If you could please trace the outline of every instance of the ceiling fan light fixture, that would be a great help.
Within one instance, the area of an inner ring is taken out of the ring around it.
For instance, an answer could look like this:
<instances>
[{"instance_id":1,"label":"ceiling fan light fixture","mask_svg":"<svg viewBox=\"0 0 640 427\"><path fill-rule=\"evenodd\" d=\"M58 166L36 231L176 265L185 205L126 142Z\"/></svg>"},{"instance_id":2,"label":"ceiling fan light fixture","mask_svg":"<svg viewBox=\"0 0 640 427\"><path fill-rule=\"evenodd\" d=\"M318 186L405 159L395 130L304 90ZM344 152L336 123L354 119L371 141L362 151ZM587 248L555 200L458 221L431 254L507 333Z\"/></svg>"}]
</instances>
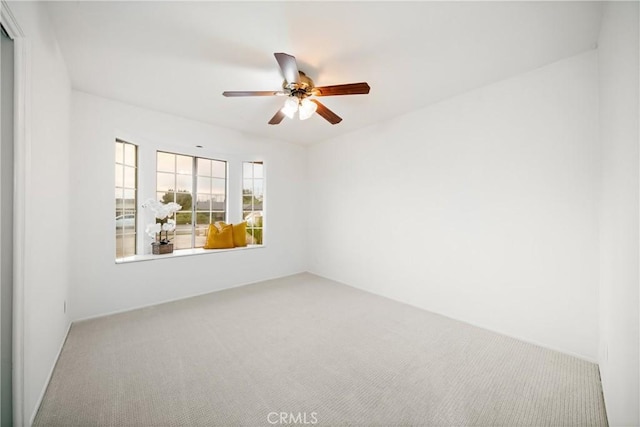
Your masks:
<instances>
[{"instance_id":1,"label":"ceiling fan light fixture","mask_svg":"<svg viewBox=\"0 0 640 427\"><path fill-rule=\"evenodd\" d=\"M285 101L284 106L281 110L289 119L293 118L295 114L298 110L298 99L294 97L290 97Z\"/></svg>"},{"instance_id":2,"label":"ceiling fan light fixture","mask_svg":"<svg viewBox=\"0 0 640 427\"><path fill-rule=\"evenodd\" d=\"M315 113L333 125L340 123L343 119L329 109L322 103L315 99L311 100L306 98L313 96L318 97L345 95L356 95L369 94L370 86L365 82L341 84L328 86L315 86L314 81L303 72L299 70L294 56L284 53L273 53L280 68L284 81L282 85L282 90L274 91L226 91L221 94L226 97L269 96L287 96L282 108L269 120L268 125L279 125L285 117L293 118L298 111L300 120L305 120Z\"/></svg>"},{"instance_id":3,"label":"ceiling fan light fixture","mask_svg":"<svg viewBox=\"0 0 640 427\"><path fill-rule=\"evenodd\" d=\"M317 106L315 103L310 100L306 98L301 101L299 109L299 119L301 120L305 120L309 118L316 112Z\"/></svg>"}]
</instances>

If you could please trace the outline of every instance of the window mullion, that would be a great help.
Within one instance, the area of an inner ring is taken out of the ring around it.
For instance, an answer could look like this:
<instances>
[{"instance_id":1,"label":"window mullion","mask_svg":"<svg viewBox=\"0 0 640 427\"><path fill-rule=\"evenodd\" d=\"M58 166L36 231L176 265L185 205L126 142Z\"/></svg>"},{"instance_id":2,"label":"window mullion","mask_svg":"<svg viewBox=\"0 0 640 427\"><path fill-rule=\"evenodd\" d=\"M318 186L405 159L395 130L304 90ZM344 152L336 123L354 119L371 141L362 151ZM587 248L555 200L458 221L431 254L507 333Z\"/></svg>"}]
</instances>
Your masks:
<instances>
[{"instance_id":1,"label":"window mullion","mask_svg":"<svg viewBox=\"0 0 640 427\"><path fill-rule=\"evenodd\" d=\"M192 222L191 245L192 249L195 247L196 231L196 220L197 216L196 212L197 206L197 178L198 174L197 167L197 157L194 156L192 159Z\"/></svg>"}]
</instances>

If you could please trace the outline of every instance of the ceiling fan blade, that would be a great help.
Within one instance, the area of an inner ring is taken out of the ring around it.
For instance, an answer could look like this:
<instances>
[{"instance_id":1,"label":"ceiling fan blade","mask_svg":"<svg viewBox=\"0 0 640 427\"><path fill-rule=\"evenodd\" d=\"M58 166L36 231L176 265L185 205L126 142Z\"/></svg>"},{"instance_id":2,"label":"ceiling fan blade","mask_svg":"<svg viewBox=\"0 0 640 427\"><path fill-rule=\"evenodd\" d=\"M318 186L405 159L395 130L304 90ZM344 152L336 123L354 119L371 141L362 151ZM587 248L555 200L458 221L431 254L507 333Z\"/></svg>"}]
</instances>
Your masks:
<instances>
[{"instance_id":1,"label":"ceiling fan blade","mask_svg":"<svg viewBox=\"0 0 640 427\"><path fill-rule=\"evenodd\" d=\"M320 102L314 99L310 99L310 101L316 104L317 108L316 113L323 117L333 125L341 122L342 118L337 115Z\"/></svg>"},{"instance_id":2,"label":"ceiling fan blade","mask_svg":"<svg viewBox=\"0 0 640 427\"><path fill-rule=\"evenodd\" d=\"M278 110L268 123L268 124L272 125L276 125L280 123L284 119L285 115L281 110Z\"/></svg>"},{"instance_id":3,"label":"ceiling fan blade","mask_svg":"<svg viewBox=\"0 0 640 427\"><path fill-rule=\"evenodd\" d=\"M300 83L300 76L295 57L284 53L273 53L282 71L283 76L288 84L296 83Z\"/></svg>"},{"instance_id":4,"label":"ceiling fan blade","mask_svg":"<svg viewBox=\"0 0 640 427\"><path fill-rule=\"evenodd\" d=\"M229 97L237 97L258 96L279 96L286 95L286 93L281 91L225 91L222 96Z\"/></svg>"},{"instance_id":5,"label":"ceiling fan blade","mask_svg":"<svg viewBox=\"0 0 640 427\"><path fill-rule=\"evenodd\" d=\"M315 87L313 90L313 94L317 96L326 96L347 95L368 94L370 90L369 85L365 82L359 82L361 83L356 83L336 85L329 86Z\"/></svg>"}]
</instances>

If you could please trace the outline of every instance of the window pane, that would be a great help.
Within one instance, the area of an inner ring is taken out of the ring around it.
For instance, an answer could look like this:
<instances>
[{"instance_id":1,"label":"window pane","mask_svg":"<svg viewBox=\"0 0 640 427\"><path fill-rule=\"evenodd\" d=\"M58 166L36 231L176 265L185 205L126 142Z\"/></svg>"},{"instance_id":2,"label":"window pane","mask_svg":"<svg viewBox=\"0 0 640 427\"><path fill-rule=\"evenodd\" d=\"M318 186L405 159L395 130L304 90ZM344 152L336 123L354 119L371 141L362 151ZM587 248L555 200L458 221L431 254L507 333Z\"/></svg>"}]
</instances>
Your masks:
<instances>
[{"instance_id":1,"label":"window pane","mask_svg":"<svg viewBox=\"0 0 640 427\"><path fill-rule=\"evenodd\" d=\"M127 212L122 210L115 218L115 223L116 233L119 234L127 233L131 233L135 231L135 213Z\"/></svg>"},{"instance_id":2,"label":"window pane","mask_svg":"<svg viewBox=\"0 0 640 427\"><path fill-rule=\"evenodd\" d=\"M192 246L191 238L192 234L192 215L191 210L187 212L178 212L175 217L176 221L176 229L174 233L174 249L184 249L191 248Z\"/></svg>"},{"instance_id":3,"label":"window pane","mask_svg":"<svg viewBox=\"0 0 640 427\"><path fill-rule=\"evenodd\" d=\"M124 183L124 177L123 166L116 163L115 168L115 186L118 187L123 187Z\"/></svg>"},{"instance_id":4,"label":"window pane","mask_svg":"<svg viewBox=\"0 0 640 427\"><path fill-rule=\"evenodd\" d=\"M213 178L212 181L212 194L219 195L225 194L225 183L226 185L225 179Z\"/></svg>"},{"instance_id":5,"label":"window pane","mask_svg":"<svg viewBox=\"0 0 640 427\"><path fill-rule=\"evenodd\" d=\"M192 206L192 197L190 192L184 191L179 191L177 192L172 189L165 191L158 191L157 196L158 200L164 203L176 202L180 205L182 210L190 210Z\"/></svg>"},{"instance_id":6,"label":"window pane","mask_svg":"<svg viewBox=\"0 0 640 427\"><path fill-rule=\"evenodd\" d=\"M244 219L247 223L247 227L251 228L256 227L261 227L262 225L262 212L260 211L245 211L244 214Z\"/></svg>"},{"instance_id":7,"label":"window pane","mask_svg":"<svg viewBox=\"0 0 640 427\"><path fill-rule=\"evenodd\" d=\"M225 195L215 195L213 196L212 197L212 205L211 209L215 211L225 211L226 209L226 204Z\"/></svg>"},{"instance_id":8,"label":"window pane","mask_svg":"<svg viewBox=\"0 0 640 427\"><path fill-rule=\"evenodd\" d=\"M251 162L244 162L243 165L243 178L246 179L252 179L253 177L253 163Z\"/></svg>"},{"instance_id":9,"label":"window pane","mask_svg":"<svg viewBox=\"0 0 640 427\"><path fill-rule=\"evenodd\" d=\"M207 177L203 177L199 176L197 179L197 189L198 193L211 193L211 178Z\"/></svg>"},{"instance_id":10,"label":"window pane","mask_svg":"<svg viewBox=\"0 0 640 427\"><path fill-rule=\"evenodd\" d=\"M124 150L123 143L119 142L116 142L115 147L115 162L118 163L124 163Z\"/></svg>"},{"instance_id":11,"label":"window pane","mask_svg":"<svg viewBox=\"0 0 640 427\"><path fill-rule=\"evenodd\" d=\"M255 235L256 230L254 229L248 228L247 231L247 243L250 244L259 244L257 239Z\"/></svg>"},{"instance_id":12,"label":"window pane","mask_svg":"<svg viewBox=\"0 0 640 427\"><path fill-rule=\"evenodd\" d=\"M253 180L248 179L244 179L243 182L243 194L245 193L249 193L249 194L253 192Z\"/></svg>"},{"instance_id":13,"label":"window pane","mask_svg":"<svg viewBox=\"0 0 640 427\"><path fill-rule=\"evenodd\" d=\"M253 229L253 238L254 244L260 245L264 243L263 242L262 236L263 230L261 229Z\"/></svg>"},{"instance_id":14,"label":"window pane","mask_svg":"<svg viewBox=\"0 0 640 427\"><path fill-rule=\"evenodd\" d=\"M247 244L254 244L253 237L253 229L247 228L246 231L246 236Z\"/></svg>"},{"instance_id":15,"label":"window pane","mask_svg":"<svg viewBox=\"0 0 640 427\"><path fill-rule=\"evenodd\" d=\"M125 167L124 170L124 187L129 188L135 188L136 186L136 169L132 167Z\"/></svg>"},{"instance_id":16,"label":"window pane","mask_svg":"<svg viewBox=\"0 0 640 427\"><path fill-rule=\"evenodd\" d=\"M156 191L160 191L165 192L175 189L175 176L174 174L158 172L157 175L157 187Z\"/></svg>"},{"instance_id":17,"label":"window pane","mask_svg":"<svg viewBox=\"0 0 640 427\"><path fill-rule=\"evenodd\" d=\"M206 242L207 235L208 229L208 225L204 226L197 226L196 229L195 243L195 247L203 247Z\"/></svg>"},{"instance_id":18,"label":"window pane","mask_svg":"<svg viewBox=\"0 0 640 427\"><path fill-rule=\"evenodd\" d=\"M178 226L189 225L192 223L192 212L186 212L180 211L175 214L176 225Z\"/></svg>"},{"instance_id":19,"label":"window pane","mask_svg":"<svg viewBox=\"0 0 640 427\"><path fill-rule=\"evenodd\" d=\"M254 173L253 177L256 178L263 178L263 164L261 163L254 163L253 171Z\"/></svg>"},{"instance_id":20,"label":"window pane","mask_svg":"<svg viewBox=\"0 0 640 427\"><path fill-rule=\"evenodd\" d=\"M128 210L133 211L136 209L136 190L132 189L125 189L124 192L123 208Z\"/></svg>"},{"instance_id":21,"label":"window pane","mask_svg":"<svg viewBox=\"0 0 640 427\"><path fill-rule=\"evenodd\" d=\"M255 179L253 183L253 193L256 198L261 198L263 194L263 180L261 179Z\"/></svg>"},{"instance_id":22,"label":"window pane","mask_svg":"<svg viewBox=\"0 0 640 427\"><path fill-rule=\"evenodd\" d=\"M247 211L251 211L253 204L253 196L251 195L246 194L244 195L243 196L243 210Z\"/></svg>"},{"instance_id":23,"label":"window pane","mask_svg":"<svg viewBox=\"0 0 640 427\"><path fill-rule=\"evenodd\" d=\"M212 163L213 168L212 170L212 174L211 176L219 178L226 178L226 162L224 161L219 161L213 160Z\"/></svg>"},{"instance_id":24,"label":"window pane","mask_svg":"<svg viewBox=\"0 0 640 427\"><path fill-rule=\"evenodd\" d=\"M175 193L171 192L170 196L171 198L175 197L174 201L181 206L181 211L189 211L189 214L191 214L192 206L192 194L185 192L179 192Z\"/></svg>"},{"instance_id":25,"label":"window pane","mask_svg":"<svg viewBox=\"0 0 640 427\"><path fill-rule=\"evenodd\" d=\"M178 192L189 192L189 194L192 190L193 183L193 179L191 175L176 175L176 188Z\"/></svg>"},{"instance_id":26,"label":"window pane","mask_svg":"<svg viewBox=\"0 0 640 427\"><path fill-rule=\"evenodd\" d=\"M193 158L189 156L178 155L177 158L177 173L184 174L192 174L193 162Z\"/></svg>"},{"instance_id":27,"label":"window pane","mask_svg":"<svg viewBox=\"0 0 640 427\"><path fill-rule=\"evenodd\" d=\"M132 166L136 166L136 147L132 144L126 143L128 144L124 144L124 163L127 165Z\"/></svg>"},{"instance_id":28,"label":"window pane","mask_svg":"<svg viewBox=\"0 0 640 427\"><path fill-rule=\"evenodd\" d=\"M181 225L177 227L174 236L173 242L174 244L174 249L188 249L192 247L192 229L191 225Z\"/></svg>"},{"instance_id":29,"label":"window pane","mask_svg":"<svg viewBox=\"0 0 640 427\"><path fill-rule=\"evenodd\" d=\"M226 222L226 213L222 212L213 212L212 215L212 223L214 223L218 221L222 221Z\"/></svg>"},{"instance_id":30,"label":"window pane","mask_svg":"<svg viewBox=\"0 0 640 427\"><path fill-rule=\"evenodd\" d=\"M175 172L175 155L169 153L157 152L157 171L170 172Z\"/></svg>"},{"instance_id":31,"label":"window pane","mask_svg":"<svg viewBox=\"0 0 640 427\"><path fill-rule=\"evenodd\" d=\"M196 211L197 210L201 211L208 210L206 211L211 210L211 195L207 194L198 194L197 199Z\"/></svg>"},{"instance_id":32,"label":"window pane","mask_svg":"<svg viewBox=\"0 0 640 427\"><path fill-rule=\"evenodd\" d=\"M254 211L251 220L251 226L254 227L262 227L263 225L263 220L262 211Z\"/></svg>"},{"instance_id":33,"label":"window pane","mask_svg":"<svg viewBox=\"0 0 640 427\"><path fill-rule=\"evenodd\" d=\"M123 238L123 256L127 257L135 255L136 251L135 245L136 243L136 238L135 234L125 234Z\"/></svg>"},{"instance_id":34,"label":"window pane","mask_svg":"<svg viewBox=\"0 0 640 427\"><path fill-rule=\"evenodd\" d=\"M206 211L202 212L196 212L196 224L199 225L207 225L211 223L211 212L209 211Z\"/></svg>"},{"instance_id":35,"label":"window pane","mask_svg":"<svg viewBox=\"0 0 640 427\"><path fill-rule=\"evenodd\" d=\"M211 176L211 160L199 158L197 160L197 174L200 176Z\"/></svg>"},{"instance_id":36,"label":"window pane","mask_svg":"<svg viewBox=\"0 0 640 427\"><path fill-rule=\"evenodd\" d=\"M124 190L120 188L115 188L115 206L117 210L120 209L120 210L124 209L123 201L124 199Z\"/></svg>"},{"instance_id":37,"label":"window pane","mask_svg":"<svg viewBox=\"0 0 640 427\"><path fill-rule=\"evenodd\" d=\"M120 258L127 257L135 255L135 250L136 234L121 234L116 236L116 258Z\"/></svg>"}]
</instances>

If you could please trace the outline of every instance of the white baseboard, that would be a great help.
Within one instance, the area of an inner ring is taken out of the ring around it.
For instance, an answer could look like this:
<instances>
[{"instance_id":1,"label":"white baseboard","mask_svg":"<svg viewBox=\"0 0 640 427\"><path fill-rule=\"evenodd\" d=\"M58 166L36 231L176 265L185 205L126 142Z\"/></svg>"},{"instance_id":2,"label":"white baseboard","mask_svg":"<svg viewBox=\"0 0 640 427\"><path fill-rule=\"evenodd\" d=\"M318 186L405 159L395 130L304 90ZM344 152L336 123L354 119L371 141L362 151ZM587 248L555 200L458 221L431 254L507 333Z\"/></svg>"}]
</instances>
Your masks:
<instances>
[{"instance_id":1,"label":"white baseboard","mask_svg":"<svg viewBox=\"0 0 640 427\"><path fill-rule=\"evenodd\" d=\"M128 308L80 318L72 320L72 323L95 319L128 312L136 310L173 302L180 301L192 298L222 291L250 285L270 280L278 279L299 274L307 273L307 271L299 271L299 272L278 276L266 278L255 281L241 283L232 285L219 289L206 291L201 293L191 294L174 298Z\"/></svg>"},{"instance_id":2,"label":"white baseboard","mask_svg":"<svg viewBox=\"0 0 640 427\"><path fill-rule=\"evenodd\" d=\"M66 332L60 346L56 356L54 362L51 367L44 385L36 403L35 408L33 412L29 418L28 426L31 427L34 421L43 399L52 377L54 371L60 357L61 353L70 331L73 322L69 322L67 328Z\"/></svg>"},{"instance_id":3,"label":"white baseboard","mask_svg":"<svg viewBox=\"0 0 640 427\"><path fill-rule=\"evenodd\" d=\"M596 359L552 346L519 336L499 331L481 324L456 318L431 310L427 308L404 301L385 294L375 292L368 289L345 283L339 280L328 277L309 270L309 274L313 274L363 291L401 303L423 310L460 322L476 327L511 338L547 349L571 356L594 364L599 365L599 363Z\"/></svg>"}]
</instances>

